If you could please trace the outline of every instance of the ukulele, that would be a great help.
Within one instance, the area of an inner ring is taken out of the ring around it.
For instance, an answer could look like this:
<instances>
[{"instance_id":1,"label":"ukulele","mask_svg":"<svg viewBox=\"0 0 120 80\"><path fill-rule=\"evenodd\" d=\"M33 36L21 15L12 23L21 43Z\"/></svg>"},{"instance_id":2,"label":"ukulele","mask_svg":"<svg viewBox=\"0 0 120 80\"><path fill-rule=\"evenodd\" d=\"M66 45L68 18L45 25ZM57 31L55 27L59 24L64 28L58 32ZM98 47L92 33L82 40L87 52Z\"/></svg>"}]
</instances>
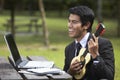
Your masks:
<instances>
[{"instance_id":1,"label":"ukulele","mask_svg":"<svg viewBox=\"0 0 120 80\"><path fill-rule=\"evenodd\" d=\"M85 75L86 70L86 66L90 60L91 58L91 54L89 53L87 48L81 48L80 52L79 52L78 56L77 56L72 59L71 64L75 62L77 59L79 61L82 66L81 71L79 74L75 74L74 77L79 80L80 79ZM99 23L96 30L95 35L97 38L98 36L103 34L105 30L105 26L101 23Z\"/></svg>"}]
</instances>

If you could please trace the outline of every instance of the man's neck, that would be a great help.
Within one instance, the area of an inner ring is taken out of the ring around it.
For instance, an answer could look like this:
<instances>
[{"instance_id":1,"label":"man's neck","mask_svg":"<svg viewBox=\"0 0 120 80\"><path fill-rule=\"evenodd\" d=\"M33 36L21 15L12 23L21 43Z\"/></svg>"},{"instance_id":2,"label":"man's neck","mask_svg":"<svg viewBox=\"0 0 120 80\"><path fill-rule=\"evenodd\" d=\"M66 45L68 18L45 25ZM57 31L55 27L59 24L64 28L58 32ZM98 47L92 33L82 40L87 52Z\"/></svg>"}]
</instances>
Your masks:
<instances>
[{"instance_id":1,"label":"man's neck","mask_svg":"<svg viewBox=\"0 0 120 80\"><path fill-rule=\"evenodd\" d=\"M88 31L80 41L75 40L76 43L80 42L79 43L83 46L81 47L86 47L86 46L88 39L88 38L90 34Z\"/></svg>"},{"instance_id":2,"label":"man's neck","mask_svg":"<svg viewBox=\"0 0 120 80\"><path fill-rule=\"evenodd\" d=\"M88 33L86 32L84 32L81 36L75 39L76 41L80 42L85 35Z\"/></svg>"}]
</instances>

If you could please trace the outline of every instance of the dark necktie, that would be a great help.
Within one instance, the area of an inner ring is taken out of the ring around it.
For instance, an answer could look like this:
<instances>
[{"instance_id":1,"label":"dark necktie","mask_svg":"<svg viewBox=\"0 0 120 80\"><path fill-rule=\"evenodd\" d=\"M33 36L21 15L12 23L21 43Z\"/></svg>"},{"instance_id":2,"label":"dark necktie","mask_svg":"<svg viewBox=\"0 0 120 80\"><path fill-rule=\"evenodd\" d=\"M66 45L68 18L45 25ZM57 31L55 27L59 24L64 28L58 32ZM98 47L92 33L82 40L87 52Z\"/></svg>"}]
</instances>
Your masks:
<instances>
[{"instance_id":1,"label":"dark necktie","mask_svg":"<svg viewBox=\"0 0 120 80\"><path fill-rule=\"evenodd\" d=\"M78 55L81 48L82 47L80 43L78 42L76 45L77 52L76 53L76 57Z\"/></svg>"}]
</instances>

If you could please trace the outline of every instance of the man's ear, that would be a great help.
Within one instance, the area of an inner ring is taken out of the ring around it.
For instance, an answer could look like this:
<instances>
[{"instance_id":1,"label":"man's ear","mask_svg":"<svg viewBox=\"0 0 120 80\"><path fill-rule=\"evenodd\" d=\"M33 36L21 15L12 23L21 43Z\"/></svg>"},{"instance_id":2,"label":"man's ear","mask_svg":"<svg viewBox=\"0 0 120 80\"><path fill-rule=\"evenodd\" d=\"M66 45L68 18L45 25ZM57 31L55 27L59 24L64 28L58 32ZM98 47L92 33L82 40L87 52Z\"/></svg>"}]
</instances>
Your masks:
<instances>
[{"instance_id":1,"label":"man's ear","mask_svg":"<svg viewBox=\"0 0 120 80\"><path fill-rule=\"evenodd\" d=\"M84 27L84 29L86 29L87 30L90 26L90 22L87 22Z\"/></svg>"}]
</instances>

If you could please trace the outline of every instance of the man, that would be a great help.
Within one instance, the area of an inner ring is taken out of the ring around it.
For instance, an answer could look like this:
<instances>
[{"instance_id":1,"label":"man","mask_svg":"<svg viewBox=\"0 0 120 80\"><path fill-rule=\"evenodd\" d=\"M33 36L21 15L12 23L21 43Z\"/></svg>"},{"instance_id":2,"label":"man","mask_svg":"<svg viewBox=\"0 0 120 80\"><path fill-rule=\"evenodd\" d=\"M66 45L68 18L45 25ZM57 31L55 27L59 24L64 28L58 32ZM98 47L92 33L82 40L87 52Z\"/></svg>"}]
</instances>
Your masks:
<instances>
[{"instance_id":1,"label":"man","mask_svg":"<svg viewBox=\"0 0 120 80\"><path fill-rule=\"evenodd\" d=\"M92 26L92 25L94 21L94 14L92 10L86 6L79 6L71 8L70 7L69 11L68 26L69 35L70 37L76 39L73 42L68 45L65 49L65 60L64 71L68 72L69 74L73 76L73 80L76 80L74 76L81 73L83 65L82 66L78 60L76 60L71 64L72 59L76 56L78 55L76 47L77 43L80 43L81 47L84 48L88 48L88 50L90 54L90 60L86 66L86 71L84 75L80 80L103 80L101 79L108 80L114 80L114 58L113 49L112 45L110 41L104 38L99 37L95 37L94 35L91 34ZM91 37L93 36L93 38Z\"/></svg>"}]
</instances>

